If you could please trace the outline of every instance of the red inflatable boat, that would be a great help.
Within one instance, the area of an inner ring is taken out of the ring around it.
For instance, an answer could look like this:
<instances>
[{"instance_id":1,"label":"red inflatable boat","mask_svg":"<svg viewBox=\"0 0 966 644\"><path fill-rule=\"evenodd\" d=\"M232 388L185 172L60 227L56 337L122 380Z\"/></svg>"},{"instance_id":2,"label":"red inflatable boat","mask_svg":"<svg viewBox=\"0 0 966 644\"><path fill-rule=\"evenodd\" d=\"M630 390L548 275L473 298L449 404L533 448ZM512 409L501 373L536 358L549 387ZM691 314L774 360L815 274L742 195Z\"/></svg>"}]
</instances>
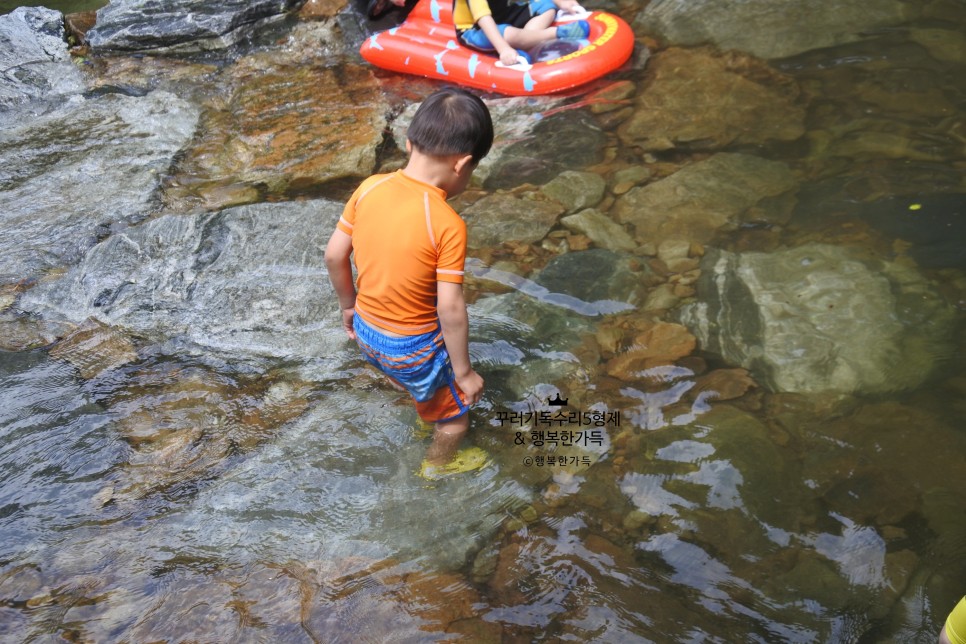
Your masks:
<instances>
[{"instance_id":1,"label":"red inflatable boat","mask_svg":"<svg viewBox=\"0 0 966 644\"><path fill-rule=\"evenodd\" d=\"M458 41L452 18L452 0L420 0L400 26L373 34L363 44L360 51L364 59L377 66L389 70L444 80L451 83L509 95L517 96L553 93L569 89L605 75L623 65L631 55L634 44L633 32L627 23L617 16L601 12L590 12L579 17L588 21L591 33L578 50L576 41L569 41L570 47L576 50L551 60L507 67L500 64L497 57L462 46Z\"/></svg>"}]
</instances>

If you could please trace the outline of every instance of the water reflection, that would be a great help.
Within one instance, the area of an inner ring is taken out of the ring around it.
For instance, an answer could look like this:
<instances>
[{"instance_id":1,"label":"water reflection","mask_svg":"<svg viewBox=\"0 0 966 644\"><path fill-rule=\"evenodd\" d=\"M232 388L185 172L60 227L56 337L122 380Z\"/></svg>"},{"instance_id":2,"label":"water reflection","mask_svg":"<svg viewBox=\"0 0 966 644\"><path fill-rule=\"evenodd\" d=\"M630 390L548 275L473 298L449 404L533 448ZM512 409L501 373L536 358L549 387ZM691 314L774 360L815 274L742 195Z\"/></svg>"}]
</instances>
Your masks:
<instances>
[{"instance_id":1,"label":"water reflection","mask_svg":"<svg viewBox=\"0 0 966 644\"><path fill-rule=\"evenodd\" d=\"M556 293L528 279L509 272L484 266L480 261L474 258L468 258L466 266L467 271L476 277L510 287L538 301L566 309L585 316L596 316L616 313L633 310L633 306L627 303L610 300L599 300L588 302L564 293Z\"/></svg>"}]
</instances>

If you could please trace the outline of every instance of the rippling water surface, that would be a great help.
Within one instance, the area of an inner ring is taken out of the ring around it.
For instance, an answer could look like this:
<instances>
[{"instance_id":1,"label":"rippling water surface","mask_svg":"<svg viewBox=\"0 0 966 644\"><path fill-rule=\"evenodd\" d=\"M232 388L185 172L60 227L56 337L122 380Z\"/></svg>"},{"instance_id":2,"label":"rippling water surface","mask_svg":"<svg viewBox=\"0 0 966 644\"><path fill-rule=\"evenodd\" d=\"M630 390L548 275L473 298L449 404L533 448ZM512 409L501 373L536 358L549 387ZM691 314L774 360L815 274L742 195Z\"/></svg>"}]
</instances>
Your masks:
<instances>
[{"instance_id":1,"label":"rippling water surface","mask_svg":"<svg viewBox=\"0 0 966 644\"><path fill-rule=\"evenodd\" d=\"M342 351L351 369L322 380L305 376L325 367L312 358L275 365L269 374L228 359L160 351L88 379L44 350L0 353L0 637L5 641L269 641L283 642L566 641L635 642L933 642L949 608L966 590L966 422L963 311L962 204L949 185L963 187L964 61L937 63L899 29L866 43L815 52L776 65L819 98L810 137L822 137L832 112L880 119L882 131L919 131L923 154L897 164L891 150L858 146L858 155L882 154L881 173L848 174L848 157L810 158L809 181L781 243L844 239L879 254L881 238L860 233L869 223L865 205L882 188L902 184L887 223L959 312L954 342L937 375L919 389L877 397L771 394L758 387L727 402L698 385L702 367L729 367L712 358L649 368L637 382L616 382L591 368L602 357L548 340L493 303L507 291L559 308L576 318L620 312L616 303L563 296L521 277L472 262L472 352L489 390L474 419L471 441L489 451L493 462L480 472L428 483L414 475L429 439L406 400L366 371L348 344ZM952 115L880 114L844 89L866 78L870 59L895 91L917 86L917 69L929 69L960 112ZM561 391L571 399L568 409L598 420L592 440L563 436L573 423L545 424L540 446L529 431L550 397ZM723 247L771 251L777 237L750 225L718 240ZM770 159L795 160L799 150L763 150ZM922 206L924 218L912 219L908 205Z\"/></svg>"}]
</instances>

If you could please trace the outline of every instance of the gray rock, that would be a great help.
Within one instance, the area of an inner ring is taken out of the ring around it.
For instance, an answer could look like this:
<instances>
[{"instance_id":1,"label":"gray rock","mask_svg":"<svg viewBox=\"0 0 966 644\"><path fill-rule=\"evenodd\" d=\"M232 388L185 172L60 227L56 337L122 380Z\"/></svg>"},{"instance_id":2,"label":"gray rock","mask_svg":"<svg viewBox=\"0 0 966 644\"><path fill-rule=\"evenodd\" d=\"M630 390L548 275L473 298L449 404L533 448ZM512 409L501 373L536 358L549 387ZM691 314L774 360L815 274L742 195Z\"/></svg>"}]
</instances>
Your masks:
<instances>
[{"instance_id":1,"label":"gray rock","mask_svg":"<svg viewBox=\"0 0 966 644\"><path fill-rule=\"evenodd\" d=\"M482 298L473 304L470 311L472 345L470 353L490 370L503 365L511 366L505 382L512 392L510 398L520 396L538 383L563 381L579 367L578 361L572 354L602 316L630 311L642 297L648 269L639 267L629 255L601 249L564 253L555 258L532 280L503 270L482 266L478 260L468 260L467 271L476 279L497 283L513 288L515 292Z\"/></svg>"},{"instance_id":2,"label":"gray rock","mask_svg":"<svg viewBox=\"0 0 966 644\"><path fill-rule=\"evenodd\" d=\"M818 244L771 253L732 253L716 250L705 256L698 286L698 303L684 307L680 318L698 338L701 348L754 371L756 379L775 391L798 392L886 393L918 387L932 372L940 356L945 356L954 313L923 277L911 269L889 262L865 263L847 248Z\"/></svg>"},{"instance_id":3,"label":"gray rock","mask_svg":"<svg viewBox=\"0 0 966 644\"><path fill-rule=\"evenodd\" d=\"M595 209L587 209L580 212L562 218L561 223L572 231L586 235L597 245L603 248L619 251L632 251L636 246L635 242L623 227Z\"/></svg>"},{"instance_id":4,"label":"gray rock","mask_svg":"<svg viewBox=\"0 0 966 644\"><path fill-rule=\"evenodd\" d=\"M155 92L141 98L110 94L86 101L78 96L40 117L15 121L0 130L0 225L5 232L0 238L0 280L9 282L37 276L43 270L66 266L80 258L114 223L141 219L153 208L160 176L170 168L175 153L191 138L199 115L196 107L167 92Z\"/></svg>"},{"instance_id":5,"label":"gray rock","mask_svg":"<svg viewBox=\"0 0 966 644\"><path fill-rule=\"evenodd\" d=\"M650 178L653 173L649 168L643 165L634 165L615 171L611 180L611 190L613 194L620 195L625 193L632 188Z\"/></svg>"},{"instance_id":6,"label":"gray rock","mask_svg":"<svg viewBox=\"0 0 966 644\"><path fill-rule=\"evenodd\" d=\"M565 294L589 302L605 300L629 304L640 301L643 288L642 277L648 270L637 266L637 262L625 254L603 249L591 249L562 254L552 259L536 276L534 281L552 292ZM625 310L632 307L626 306L616 309Z\"/></svg>"},{"instance_id":7,"label":"gray rock","mask_svg":"<svg viewBox=\"0 0 966 644\"><path fill-rule=\"evenodd\" d=\"M689 257L691 245L689 241L685 239L675 238L669 238L664 240L658 245L657 257L667 265L670 265L679 260Z\"/></svg>"},{"instance_id":8,"label":"gray rock","mask_svg":"<svg viewBox=\"0 0 966 644\"><path fill-rule=\"evenodd\" d=\"M937 60L962 65L966 60L966 36L962 32L944 29L919 28L910 30L909 34L911 39L926 48L931 56Z\"/></svg>"},{"instance_id":9,"label":"gray rock","mask_svg":"<svg viewBox=\"0 0 966 644\"><path fill-rule=\"evenodd\" d=\"M535 281L498 268L490 268L473 258L467 260L467 272L476 278L501 284L517 291L513 296L555 310L566 311L588 317L592 317L623 312L634 308L632 301L638 298L642 285L642 275L647 276L627 257L601 248L565 254L550 261ZM613 280L606 289L599 288L600 281ZM529 324L535 320L524 320L516 311L514 315Z\"/></svg>"},{"instance_id":10,"label":"gray rock","mask_svg":"<svg viewBox=\"0 0 966 644\"><path fill-rule=\"evenodd\" d=\"M58 281L41 285L21 296L21 309L50 318L64 318L73 321L90 317L128 330L157 343L180 338L194 345L239 356L325 356L345 343L323 261L323 249L343 206L326 200L241 206L213 214L162 216L114 235L95 246L79 264Z\"/></svg>"},{"instance_id":11,"label":"gray rock","mask_svg":"<svg viewBox=\"0 0 966 644\"><path fill-rule=\"evenodd\" d=\"M468 224L468 246L474 249L500 245L505 242L531 243L541 240L552 228L563 211L563 207L555 201L518 198L509 194L493 194L481 199L462 211L461 215Z\"/></svg>"},{"instance_id":12,"label":"gray rock","mask_svg":"<svg viewBox=\"0 0 966 644\"><path fill-rule=\"evenodd\" d=\"M795 80L748 56L722 55L708 48L685 49L670 48L655 56L650 67L647 91L637 94L634 111L618 128L619 136L625 145L652 151L672 149L714 150L737 146L748 147L766 145L774 141L794 141L805 133L805 109Z\"/></svg>"},{"instance_id":13,"label":"gray rock","mask_svg":"<svg viewBox=\"0 0 966 644\"><path fill-rule=\"evenodd\" d=\"M718 230L741 223L740 216L754 206L758 206L755 217L769 216L769 209L778 209L771 216L783 220L792 204L787 200L769 200L794 189L797 183L790 169L784 164L745 154L719 153L703 161L685 167L667 178L631 190L616 201L614 211L621 222L634 224L639 242L659 242L669 237L682 237L703 243L709 241Z\"/></svg>"},{"instance_id":14,"label":"gray rock","mask_svg":"<svg viewBox=\"0 0 966 644\"><path fill-rule=\"evenodd\" d=\"M740 484L738 488L742 505L750 509L755 515L775 526L793 526L797 516L791 508L807 507L809 492L800 485L800 479L796 479L794 459L789 458L788 452L779 448L770 437L768 428L759 418L725 404L713 406L700 420L702 426L709 427L708 440L715 447L714 458L739 473ZM776 495L767 491L776 489L784 490L782 500L776 499ZM797 503L790 503L789 499L794 499Z\"/></svg>"},{"instance_id":15,"label":"gray rock","mask_svg":"<svg viewBox=\"0 0 966 644\"><path fill-rule=\"evenodd\" d=\"M649 4L634 22L635 32L654 35L677 45L713 44L722 49L737 49L765 59L781 58L807 51L861 39L863 33L905 22L916 9L914 4L893 0L819 0L803 3L796 0L749 0L738 3L722 3L711 0L656 0Z\"/></svg>"},{"instance_id":16,"label":"gray rock","mask_svg":"<svg viewBox=\"0 0 966 644\"><path fill-rule=\"evenodd\" d=\"M246 28L262 20L278 16L301 3L296 0L225 0L215 3L198 0L114 0L98 11L96 25L86 34L91 48L103 50L165 50L196 51L220 48L232 45L247 33Z\"/></svg>"},{"instance_id":17,"label":"gray rock","mask_svg":"<svg viewBox=\"0 0 966 644\"><path fill-rule=\"evenodd\" d=\"M547 196L561 203L566 209L567 214L598 205L603 198L606 185L605 180L598 174L587 172L565 171L542 187L541 191Z\"/></svg>"},{"instance_id":18,"label":"gray rock","mask_svg":"<svg viewBox=\"0 0 966 644\"><path fill-rule=\"evenodd\" d=\"M8 14L0 16L0 112L34 99L66 95L79 92L83 87L79 72L70 61L67 45L62 12L40 7L20 7Z\"/></svg>"},{"instance_id":19,"label":"gray rock","mask_svg":"<svg viewBox=\"0 0 966 644\"><path fill-rule=\"evenodd\" d=\"M603 151L607 143L607 136L591 115L575 110L570 110L539 119L528 136L502 149L498 159L490 166L483 184L487 190L510 189L525 183L540 185L547 183L567 170L579 170L600 162L604 159Z\"/></svg>"}]
</instances>

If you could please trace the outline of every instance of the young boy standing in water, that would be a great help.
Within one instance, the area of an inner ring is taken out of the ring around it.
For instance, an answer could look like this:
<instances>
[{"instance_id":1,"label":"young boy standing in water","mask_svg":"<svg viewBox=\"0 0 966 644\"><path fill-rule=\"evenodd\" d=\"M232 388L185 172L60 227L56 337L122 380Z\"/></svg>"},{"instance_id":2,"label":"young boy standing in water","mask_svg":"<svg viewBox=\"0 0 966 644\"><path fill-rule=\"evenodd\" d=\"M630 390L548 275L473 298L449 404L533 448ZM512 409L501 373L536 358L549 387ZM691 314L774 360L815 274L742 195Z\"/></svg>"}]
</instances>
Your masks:
<instances>
[{"instance_id":1,"label":"young boy standing in water","mask_svg":"<svg viewBox=\"0 0 966 644\"><path fill-rule=\"evenodd\" d=\"M419 107L408 130L406 146L410 156L405 168L390 174L376 175L364 180L349 200L325 251L325 262L342 311L343 326L350 338L356 340L366 360L411 394L420 418L435 425L435 434L420 473L427 479L483 466L486 456L481 449L456 450L469 425L468 407L481 399L484 381L471 367L468 350L468 318L462 287L467 241L466 224L445 200L464 191L479 161L488 153L494 137L491 117L483 101L462 89L448 88L433 93ZM358 281L353 284L350 256L354 255Z\"/></svg>"}]
</instances>

